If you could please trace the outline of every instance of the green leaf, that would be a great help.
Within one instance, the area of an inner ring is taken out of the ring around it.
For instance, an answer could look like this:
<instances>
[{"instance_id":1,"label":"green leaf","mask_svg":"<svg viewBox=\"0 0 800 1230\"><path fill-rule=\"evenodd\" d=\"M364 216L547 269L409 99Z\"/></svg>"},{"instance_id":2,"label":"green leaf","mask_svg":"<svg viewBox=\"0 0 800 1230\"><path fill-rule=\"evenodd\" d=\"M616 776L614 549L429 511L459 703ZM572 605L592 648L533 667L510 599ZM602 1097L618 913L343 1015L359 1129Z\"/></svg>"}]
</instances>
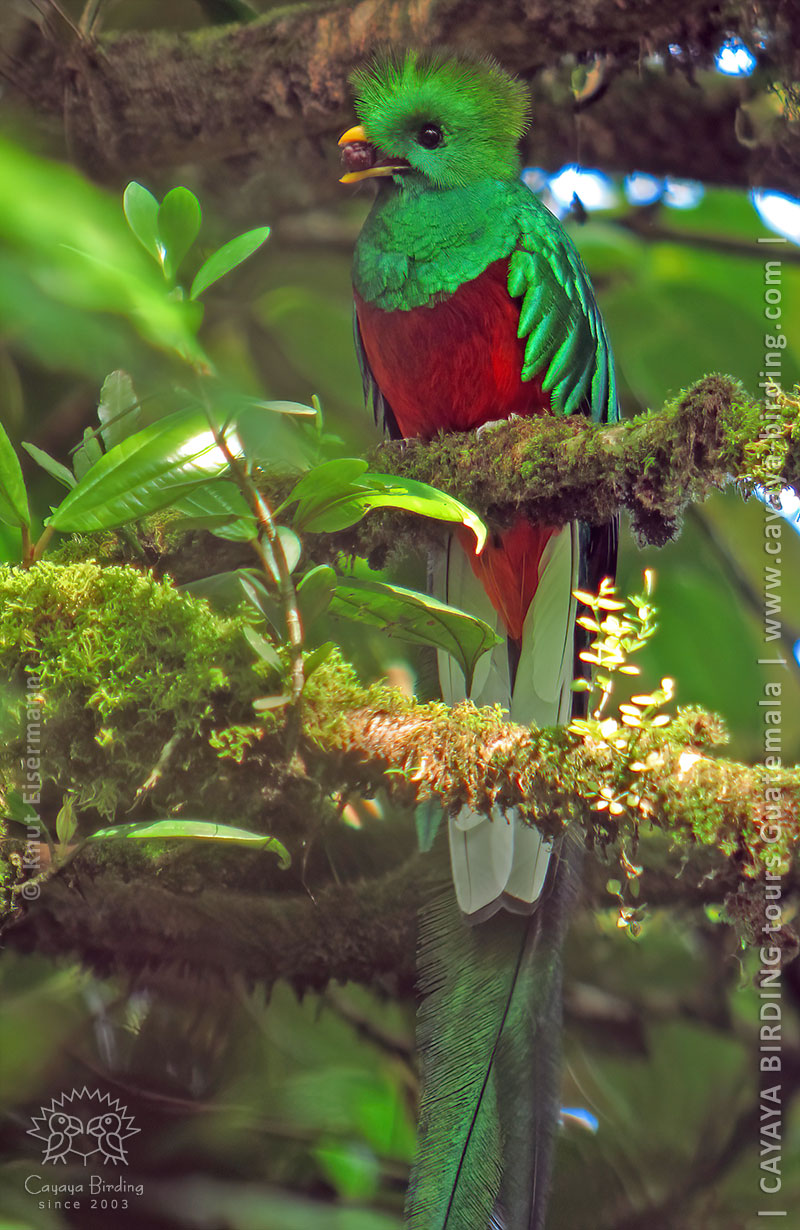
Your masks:
<instances>
[{"instance_id":1,"label":"green leaf","mask_svg":"<svg viewBox=\"0 0 800 1230\"><path fill-rule=\"evenodd\" d=\"M83 441L73 452L73 465L76 478L79 482L91 467L103 454L102 449L94 431L90 428L85 428L83 437Z\"/></svg>"},{"instance_id":2,"label":"green leaf","mask_svg":"<svg viewBox=\"0 0 800 1230\"><path fill-rule=\"evenodd\" d=\"M390 584L362 579L349 578L338 583L330 605L330 614L381 627L387 634L412 643L434 646L451 654L462 668L469 691L475 666L480 657L501 640L489 626L481 620L426 595Z\"/></svg>"},{"instance_id":3,"label":"green leaf","mask_svg":"<svg viewBox=\"0 0 800 1230\"><path fill-rule=\"evenodd\" d=\"M285 638L285 622L284 615L276 596L269 593L259 578L251 574L245 574L239 573L239 586L247 601L256 611L273 629L279 638Z\"/></svg>"},{"instance_id":4,"label":"green leaf","mask_svg":"<svg viewBox=\"0 0 800 1230\"><path fill-rule=\"evenodd\" d=\"M169 280L173 281L184 258L191 247L199 231L202 217L200 205L195 195L188 188L177 186L167 193L159 207L157 219L158 233L164 249L164 267L165 275Z\"/></svg>"},{"instance_id":5,"label":"green leaf","mask_svg":"<svg viewBox=\"0 0 800 1230\"><path fill-rule=\"evenodd\" d=\"M34 808L24 800L23 796L19 790L14 787L4 792L4 796L0 808L0 813L12 821L19 824L43 829L43 824Z\"/></svg>"},{"instance_id":6,"label":"green leaf","mask_svg":"<svg viewBox=\"0 0 800 1230\"><path fill-rule=\"evenodd\" d=\"M304 676L307 681L317 668L318 669L328 659L333 651L337 647L335 641L327 641L322 644L305 657L303 663Z\"/></svg>"},{"instance_id":7,"label":"green leaf","mask_svg":"<svg viewBox=\"0 0 800 1230\"><path fill-rule=\"evenodd\" d=\"M0 425L0 520L12 527L30 527L31 521L25 485L18 457L4 428Z\"/></svg>"},{"instance_id":8,"label":"green leaf","mask_svg":"<svg viewBox=\"0 0 800 1230\"><path fill-rule=\"evenodd\" d=\"M488 530L478 515L454 497L425 483L414 480L386 475L370 473L368 477L376 489L376 494L363 499L365 508L394 507L433 519L462 523L472 530L477 540L476 553L480 553L485 545Z\"/></svg>"},{"instance_id":9,"label":"green leaf","mask_svg":"<svg viewBox=\"0 0 800 1230\"><path fill-rule=\"evenodd\" d=\"M280 658L274 646L253 628L248 626L243 629L245 638L260 660L278 672L282 673L283 669Z\"/></svg>"},{"instance_id":10,"label":"green leaf","mask_svg":"<svg viewBox=\"0 0 800 1230\"><path fill-rule=\"evenodd\" d=\"M368 472L367 463L360 459L337 459L314 468L301 478L286 501L287 505L298 500L294 523L302 530L313 532L333 532L357 524L372 508L391 507L435 519L467 525L475 533L478 553L484 547L487 531L481 519L465 505L453 497L425 483Z\"/></svg>"},{"instance_id":11,"label":"green leaf","mask_svg":"<svg viewBox=\"0 0 800 1230\"><path fill-rule=\"evenodd\" d=\"M369 485L359 481L369 468L367 462L359 458L341 458L322 463L309 470L297 483L280 508L285 508L298 501L294 521L300 528L307 528L307 522L328 506L345 497L350 499L353 494L369 491Z\"/></svg>"},{"instance_id":12,"label":"green leaf","mask_svg":"<svg viewBox=\"0 0 800 1230\"><path fill-rule=\"evenodd\" d=\"M260 849L277 854L282 869L287 869L291 863L291 858L285 846L275 838L239 828L196 819L167 819L149 822L118 825L94 832L87 840L94 842L117 839L134 840L208 840Z\"/></svg>"},{"instance_id":13,"label":"green leaf","mask_svg":"<svg viewBox=\"0 0 800 1230\"><path fill-rule=\"evenodd\" d=\"M101 434L106 450L110 449L133 432L141 413L130 375L123 371L114 371L107 377L102 386L98 408L98 418L101 425Z\"/></svg>"},{"instance_id":14,"label":"green leaf","mask_svg":"<svg viewBox=\"0 0 800 1230\"><path fill-rule=\"evenodd\" d=\"M239 570L230 570L212 575L177 587L181 591L206 600L213 609L221 613L227 614L231 613L241 606L243 598L241 580L246 574Z\"/></svg>"},{"instance_id":15,"label":"green leaf","mask_svg":"<svg viewBox=\"0 0 800 1230\"><path fill-rule=\"evenodd\" d=\"M265 712L284 707L290 703L291 697L287 694L280 694L259 698L253 702L253 709L257 712Z\"/></svg>"},{"instance_id":16,"label":"green leaf","mask_svg":"<svg viewBox=\"0 0 800 1230\"><path fill-rule=\"evenodd\" d=\"M251 541L257 537L257 525L256 520L241 492L235 483L225 480L205 484L174 503L173 507L185 516L176 524L179 529L209 529L219 537L234 541Z\"/></svg>"},{"instance_id":17,"label":"green leaf","mask_svg":"<svg viewBox=\"0 0 800 1230\"><path fill-rule=\"evenodd\" d=\"M28 442L23 442L22 447L44 470L63 485L70 489L76 485L76 479L72 472L64 465L53 458L43 450Z\"/></svg>"},{"instance_id":18,"label":"green leaf","mask_svg":"<svg viewBox=\"0 0 800 1230\"><path fill-rule=\"evenodd\" d=\"M264 243L270 232L270 227L259 227L238 236L222 246L205 261L196 274L192 284L189 297L193 300L200 296L213 284L242 263Z\"/></svg>"},{"instance_id":19,"label":"green leaf","mask_svg":"<svg viewBox=\"0 0 800 1230\"><path fill-rule=\"evenodd\" d=\"M114 528L152 513L186 496L193 489L224 471L228 463L216 445L204 411L192 409L178 412L125 439L98 460L54 512L48 523L55 529L65 531L89 531Z\"/></svg>"},{"instance_id":20,"label":"green leaf","mask_svg":"<svg viewBox=\"0 0 800 1230\"><path fill-rule=\"evenodd\" d=\"M162 249L159 236L158 221L159 205L154 195L135 180L127 185L123 195L123 209L130 229L142 245L158 262L162 264Z\"/></svg>"},{"instance_id":21,"label":"green leaf","mask_svg":"<svg viewBox=\"0 0 800 1230\"><path fill-rule=\"evenodd\" d=\"M77 823L72 796L68 795L56 817L56 832L59 843L63 846L68 845L77 828Z\"/></svg>"},{"instance_id":22,"label":"green leaf","mask_svg":"<svg viewBox=\"0 0 800 1230\"><path fill-rule=\"evenodd\" d=\"M304 575L297 586L297 596L304 628L306 629L322 614L328 609L337 583L337 575L329 565L319 565Z\"/></svg>"},{"instance_id":23,"label":"green leaf","mask_svg":"<svg viewBox=\"0 0 800 1230\"><path fill-rule=\"evenodd\" d=\"M278 526L277 535L282 547L289 572L293 572L299 561L302 553L302 545L299 538L292 530L285 526ZM280 584L280 578L277 565L271 545L267 540L263 538L262 543L265 558L276 586Z\"/></svg>"},{"instance_id":24,"label":"green leaf","mask_svg":"<svg viewBox=\"0 0 800 1230\"><path fill-rule=\"evenodd\" d=\"M316 416L317 412L314 407L308 406L304 404L291 401L278 400L270 401L262 401L254 399L252 403L254 407L268 410L276 413L300 416Z\"/></svg>"}]
</instances>

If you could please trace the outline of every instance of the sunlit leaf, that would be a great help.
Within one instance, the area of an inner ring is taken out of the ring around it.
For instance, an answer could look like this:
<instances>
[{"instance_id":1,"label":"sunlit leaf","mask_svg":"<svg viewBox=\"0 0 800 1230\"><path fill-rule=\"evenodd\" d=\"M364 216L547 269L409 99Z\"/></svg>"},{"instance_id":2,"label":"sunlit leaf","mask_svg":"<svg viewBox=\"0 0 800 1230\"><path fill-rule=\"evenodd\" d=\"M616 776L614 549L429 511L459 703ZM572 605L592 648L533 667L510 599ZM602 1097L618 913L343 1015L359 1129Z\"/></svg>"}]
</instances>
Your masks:
<instances>
[{"instance_id":1,"label":"sunlit leaf","mask_svg":"<svg viewBox=\"0 0 800 1230\"><path fill-rule=\"evenodd\" d=\"M427 595L386 583L354 578L338 581L330 606L331 614L378 626L389 635L408 642L436 647L450 653L462 668L469 691L475 666L481 655L501 641L494 631L483 621L447 605Z\"/></svg>"},{"instance_id":2,"label":"sunlit leaf","mask_svg":"<svg viewBox=\"0 0 800 1230\"><path fill-rule=\"evenodd\" d=\"M334 532L356 524L373 508L392 507L435 519L465 524L475 532L478 551L482 549L486 536L486 528L476 514L455 498L421 482L368 472L367 463L360 459L345 458L327 462L312 469L295 486L286 503L299 502L293 522L302 530L313 532Z\"/></svg>"},{"instance_id":3,"label":"sunlit leaf","mask_svg":"<svg viewBox=\"0 0 800 1230\"><path fill-rule=\"evenodd\" d=\"M189 819L165 819L150 822L116 825L95 832L87 839L92 842L116 839L137 840L208 840L261 849L276 854L283 869L290 867L291 858L285 846L275 838L243 829L203 820Z\"/></svg>"},{"instance_id":4,"label":"sunlit leaf","mask_svg":"<svg viewBox=\"0 0 800 1230\"><path fill-rule=\"evenodd\" d=\"M30 526L31 521L26 490L18 457L4 428L0 425L0 520L13 527Z\"/></svg>"},{"instance_id":5,"label":"sunlit leaf","mask_svg":"<svg viewBox=\"0 0 800 1230\"><path fill-rule=\"evenodd\" d=\"M315 416L317 412L313 407L304 404L291 401L277 400L271 401L254 401L253 405L258 408L262 408L276 413L300 416Z\"/></svg>"},{"instance_id":6,"label":"sunlit leaf","mask_svg":"<svg viewBox=\"0 0 800 1230\"><path fill-rule=\"evenodd\" d=\"M164 269L166 277L173 281L183 260L193 243L199 231L202 217L200 205L195 195L188 188L177 186L167 193L158 210L157 224L159 237L164 249Z\"/></svg>"},{"instance_id":7,"label":"sunlit leaf","mask_svg":"<svg viewBox=\"0 0 800 1230\"><path fill-rule=\"evenodd\" d=\"M237 267L260 247L266 240L270 232L270 227L259 227L238 236L222 246L205 261L195 276L190 291L190 297L193 301L218 280Z\"/></svg>"},{"instance_id":8,"label":"sunlit leaf","mask_svg":"<svg viewBox=\"0 0 800 1230\"><path fill-rule=\"evenodd\" d=\"M54 512L49 523L54 529L65 531L88 531L114 528L158 510L190 493L191 489L223 472L228 464L215 442L205 414L197 409L178 412L125 439L98 460Z\"/></svg>"},{"instance_id":9,"label":"sunlit leaf","mask_svg":"<svg viewBox=\"0 0 800 1230\"><path fill-rule=\"evenodd\" d=\"M372 473L368 476L376 489L375 494L364 498L363 502L367 508L393 507L442 521L462 523L472 530L476 538L476 553L481 553L486 540L487 531L483 521L470 509L454 497L427 484L415 480Z\"/></svg>"}]
</instances>

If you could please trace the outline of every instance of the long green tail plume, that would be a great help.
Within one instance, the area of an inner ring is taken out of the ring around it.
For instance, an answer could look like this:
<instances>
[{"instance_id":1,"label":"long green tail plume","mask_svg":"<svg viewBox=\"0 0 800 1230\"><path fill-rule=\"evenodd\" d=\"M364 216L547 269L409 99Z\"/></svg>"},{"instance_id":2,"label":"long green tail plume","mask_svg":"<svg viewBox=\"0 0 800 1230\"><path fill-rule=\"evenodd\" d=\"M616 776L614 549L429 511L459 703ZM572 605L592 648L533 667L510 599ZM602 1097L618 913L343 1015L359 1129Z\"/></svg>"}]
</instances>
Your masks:
<instances>
[{"instance_id":1,"label":"long green tail plume","mask_svg":"<svg viewBox=\"0 0 800 1230\"><path fill-rule=\"evenodd\" d=\"M557 1121L561 1010L560 952L572 888L574 858L565 845L550 891L533 915L522 917L503 912L473 928L465 924L450 890L423 910L420 921L419 962L422 999L417 1034L422 1080L418 1157L411 1178L406 1209L407 1225L421 1230L542 1230L549 1187L554 1130Z\"/></svg>"}]
</instances>

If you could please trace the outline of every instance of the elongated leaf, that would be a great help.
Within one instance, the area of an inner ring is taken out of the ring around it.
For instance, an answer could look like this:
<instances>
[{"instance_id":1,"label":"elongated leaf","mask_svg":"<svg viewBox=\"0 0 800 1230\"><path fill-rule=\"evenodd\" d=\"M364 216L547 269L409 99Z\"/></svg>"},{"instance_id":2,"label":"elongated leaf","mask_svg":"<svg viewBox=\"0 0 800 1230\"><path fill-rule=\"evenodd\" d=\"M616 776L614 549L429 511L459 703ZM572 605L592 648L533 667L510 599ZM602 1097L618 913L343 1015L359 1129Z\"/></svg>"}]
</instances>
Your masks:
<instances>
[{"instance_id":1,"label":"elongated leaf","mask_svg":"<svg viewBox=\"0 0 800 1230\"><path fill-rule=\"evenodd\" d=\"M274 645L263 637L253 628L245 626L244 631L245 639L261 660L276 671L282 674L283 666Z\"/></svg>"},{"instance_id":2,"label":"elongated leaf","mask_svg":"<svg viewBox=\"0 0 800 1230\"><path fill-rule=\"evenodd\" d=\"M367 462L359 458L342 458L325 462L312 468L300 479L280 508L288 507L293 503L298 503L293 522L300 528L307 528L307 523L328 506L344 498L351 498L356 494L369 491L369 484L361 481L368 469Z\"/></svg>"},{"instance_id":3,"label":"elongated leaf","mask_svg":"<svg viewBox=\"0 0 800 1230\"><path fill-rule=\"evenodd\" d=\"M176 413L122 441L97 461L55 511L49 523L55 530L86 531L114 528L163 508L189 494L192 489L223 472L228 464L216 445L205 414L201 410L191 409Z\"/></svg>"},{"instance_id":4,"label":"elongated leaf","mask_svg":"<svg viewBox=\"0 0 800 1230\"><path fill-rule=\"evenodd\" d=\"M432 646L450 653L462 668L469 691L475 666L481 655L501 641L489 626L481 620L424 594L386 583L361 579L349 578L338 583L329 608L331 614L382 627L387 634L409 642Z\"/></svg>"},{"instance_id":5,"label":"elongated leaf","mask_svg":"<svg viewBox=\"0 0 800 1230\"><path fill-rule=\"evenodd\" d=\"M392 507L439 520L467 525L475 533L478 553L483 549L487 532L484 523L472 510L455 498L427 484L407 479L369 472L366 462L359 459L339 459L316 467L303 476L288 498L287 504L298 501L294 522L301 530L313 532L333 532L355 525L373 508Z\"/></svg>"},{"instance_id":6,"label":"elongated leaf","mask_svg":"<svg viewBox=\"0 0 800 1230\"><path fill-rule=\"evenodd\" d=\"M0 425L0 520L13 527L30 526L31 521L26 490L18 457L4 428Z\"/></svg>"},{"instance_id":7,"label":"elongated leaf","mask_svg":"<svg viewBox=\"0 0 800 1230\"><path fill-rule=\"evenodd\" d=\"M253 702L253 709L258 713L270 711L277 709L283 708L290 702L291 697L286 693L259 698Z\"/></svg>"},{"instance_id":8,"label":"elongated leaf","mask_svg":"<svg viewBox=\"0 0 800 1230\"><path fill-rule=\"evenodd\" d=\"M291 401L278 400L270 401L260 401L254 400L253 406L271 411L275 413L314 417L317 412L313 407L304 404Z\"/></svg>"},{"instance_id":9,"label":"elongated leaf","mask_svg":"<svg viewBox=\"0 0 800 1230\"><path fill-rule=\"evenodd\" d=\"M130 375L123 371L114 371L107 377L102 386L98 411L98 418L101 425L101 434L106 451L134 432L141 412Z\"/></svg>"},{"instance_id":10,"label":"elongated leaf","mask_svg":"<svg viewBox=\"0 0 800 1230\"><path fill-rule=\"evenodd\" d=\"M75 486L76 480L72 472L64 465L53 458L43 450L28 442L23 442L22 447L46 472L69 489Z\"/></svg>"},{"instance_id":11,"label":"elongated leaf","mask_svg":"<svg viewBox=\"0 0 800 1230\"><path fill-rule=\"evenodd\" d=\"M276 596L269 593L259 578L254 575L239 572L239 583L241 592L247 601L260 616L265 619L279 638L284 638L286 631L284 613Z\"/></svg>"},{"instance_id":12,"label":"elongated leaf","mask_svg":"<svg viewBox=\"0 0 800 1230\"><path fill-rule=\"evenodd\" d=\"M304 658L303 664L303 668L305 679L308 680L314 672L319 667L329 658L331 654L337 647L335 641L328 641L319 646Z\"/></svg>"},{"instance_id":13,"label":"elongated leaf","mask_svg":"<svg viewBox=\"0 0 800 1230\"><path fill-rule=\"evenodd\" d=\"M366 509L381 507L393 507L442 521L462 523L472 530L477 540L476 553L480 554L486 541L487 529L480 517L456 498L425 483L410 479L371 473L369 477L376 489L374 495L360 498Z\"/></svg>"},{"instance_id":14,"label":"elongated leaf","mask_svg":"<svg viewBox=\"0 0 800 1230\"><path fill-rule=\"evenodd\" d=\"M257 526L255 518L236 483L224 480L205 484L174 503L173 507L184 515L185 519L178 522L178 527L183 529L202 528L209 529L219 537L234 541L250 541L257 537Z\"/></svg>"},{"instance_id":15,"label":"elongated leaf","mask_svg":"<svg viewBox=\"0 0 800 1230\"><path fill-rule=\"evenodd\" d=\"M190 292L190 299L194 300L202 294L213 284L242 263L264 243L270 232L270 227L259 227L239 235L222 246L207 259L195 275Z\"/></svg>"},{"instance_id":16,"label":"elongated leaf","mask_svg":"<svg viewBox=\"0 0 800 1230\"><path fill-rule=\"evenodd\" d=\"M134 180L127 185L123 195L123 209L130 229L145 249L161 264L162 252L158 228L158 217L159 207L156 198L142 185Z\"/></svg>"},{"instance_id":17,"label":"elongated leaf","mask_svg":"<svg viewBox=\"0 0 800 1230\"><path fill-rule=\"evenodd\" d=\"M150 822L116 825L95 832L87 839L92 842L116 839L135 840L209 840L261 849L276 854L283 869L290 867L291 858L285 846L275 838L243 829L202 820L190 819L164 819Z\"/></svg>"},{"instance_id":18,"label":"elongated leaf","mask_svg":"<svg viewBox=\"0 0 800 1230\"><path fill-rule=\"evenodd\" d=\"M166 277L173 281L183 260L193 243L199 231L202 218L200 205L194 194L187 187L177 186L167 193L159 207L157 221L159 236L164 249L164 269Z\"/></svg>"}]
</instances>

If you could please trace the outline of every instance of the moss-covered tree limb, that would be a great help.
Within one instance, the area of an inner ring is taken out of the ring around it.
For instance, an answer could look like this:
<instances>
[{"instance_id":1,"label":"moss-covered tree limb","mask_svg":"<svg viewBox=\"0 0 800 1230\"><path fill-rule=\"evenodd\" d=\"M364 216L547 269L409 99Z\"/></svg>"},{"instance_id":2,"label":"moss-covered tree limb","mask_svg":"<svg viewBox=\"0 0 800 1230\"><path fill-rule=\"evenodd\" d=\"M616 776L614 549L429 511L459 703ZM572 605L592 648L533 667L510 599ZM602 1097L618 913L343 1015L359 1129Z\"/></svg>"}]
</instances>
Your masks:
<instances>
[{"instance_id":1,"label":"moss-covered tree limb","mask_svg":"<svg viewBox=\"0 0 800 1230\"><path fill-rule=\"evenodd\" d=\"M186 33L106 34L80 42L56 21L29 24L2 68L19 97L63 125L71 151L91 170L108 178L149 173L177 164L246 160L249 176L262 170L273 207L309 201L309 186L330 179L318 137L330 137L349 115L347 77L355 62L387 43L441 43L491 52L510 68L532 77L536 122L526 143L528 160L554 169L572 156L610 170L638 170L747 185L756 182L792 190L800 157L800 142L792 124L776 116L773 128L743 143L737 133L737 114L746 92L741 82L712 77L700 88L696 71L713 68L713 57L725 37L736 32L754 48L770 30L769 52L776 77L794 81L798 18L790 6L769 0L757 7L731 2L709 7L698 0L647 0L597 0L554 6L546 0L500 0L489 5L478 0L433 0L417 6L401 0L286 5L253 22ZM571 74L575 58L601 60L600 83L584 98L572 95Z\"/></svg>"},{"instance_id":2,"label":"moss-covered tree limb","mask_svg":"<svg viewBox=\"0 0 800 1230\"><path fill-rule=\"evenodd\" d=\"M497 527L521 512L535 521L558 526L576 518L601 525L623 509L629 511L632 529L641 542L661 546L676 535L683 510L735 479L747 495L757 483L774 492L788 486L800 494L800 400L783 392L761 404L753 400L733 378L708 375L662 408L609 427L598 427L583 417L520 419L481 433L451 433L427 442L405 441L380 444L368 456L371 470L421 480L457 497ZM405 550L441 540L441 527L409 515L376 511L352 529L305 539L310 557L331 560L337 550L366 557L377 568ZM199 574L194 550L167 548L157 565L186 579ZM275 499L286 497L289 488L284 484L271 492Z\"/></svg>"},{"instance_id":3,"label":"moss-covered tree limb","mask_svg":"<svg viewBox=\"0 0 800 1230\"><path fill-rule=\"evenodd\" d=\"M644 822L689 845L713 845L729 857L746 877L786 868L800 841L800 767L746 765L714 756L709 750L726 738L720 722L701 710L684 709L666 725L628 727L612 718L579 733L570 728L528 729L505 723L499 710L477 709L467 703L451 709L437 703L422 705L398 696L384 709L375 697L362 710L321 711L319 721L309 712L307 729L334 758L345 752L373 770L382 766L392 770L384 786L409 803L434 794L450 811L467 804L478 810L517 808L548 836L557 835L566 823L578 822L598 845L630 838Z\"/></svg>"},{"instance_id":4,"label":"moss-covered tree limb","mask_svg":"<svg viewBox=\"0 0 800 1230\"><path fill-rule=\"evenodd\" d=\"M800 493L800 401L781 394L775 412L765 419L765 410L728 377L707 376L657 412L649 412L610 427L597 427L579 416L517 420L477 436L453 433L428 443L406 442L384 444L370 456L371 468L425 481L457 496L481 514L497 517L521 510L536 521L559 525L577 517L590 523L603 523L623 508L630 512L633 531L644 541L660 546L675 534L681 512L735 478L749 489L757 482L771 489L790 486ZM377 530L364 526L366 536Z\"/></svg>"},{"instance_id":5,"label":"moss-covered tree limb","mask_svg":"<svg viewBox=\"0 0 800 1230\"><path fill-rule=\"evenodd\" d=\"M610 427L599 427L581 417L516 420L480 434L450 433L428 442L406 441L381 443L367 455L371 471L418 479L456 496L494 525L503 525L521 511L533 520L559 526L576 517L600 525L625 508L630 513L632 529L641 542L661 546L676 535L683 510L735 479L745 495L758 483L773 492L787 486L800 494L800 399L784 392L759 404L731 377L708 375L663 407ZM441 541L442 525L408 514L377 510L351 529L334 533L305 535L304 550L314 562L333 562L338 552L362 555L376 568L407 550ZM207 534L171 536L167 520L163 533L154 526L146 541L152 566L186 583L215 571L247 564L247 552ZM287 497L292 484L265 479L265 490L276 505ZM107 542L108 559L121 558L120 547Z\"/></svg>"}]
</instances>

